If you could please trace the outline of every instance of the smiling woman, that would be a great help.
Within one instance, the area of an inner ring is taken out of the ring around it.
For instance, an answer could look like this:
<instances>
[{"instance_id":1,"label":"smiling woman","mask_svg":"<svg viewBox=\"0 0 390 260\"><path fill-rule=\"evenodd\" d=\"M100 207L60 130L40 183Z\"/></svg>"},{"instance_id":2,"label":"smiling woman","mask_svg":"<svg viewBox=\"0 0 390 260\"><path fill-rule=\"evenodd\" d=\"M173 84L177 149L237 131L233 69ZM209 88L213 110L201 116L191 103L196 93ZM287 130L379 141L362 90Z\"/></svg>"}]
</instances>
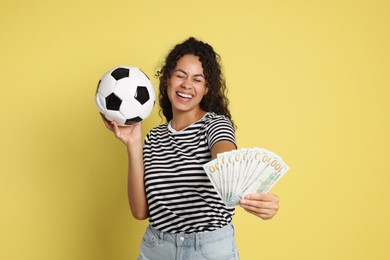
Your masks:
<instances>
[{"instance_id":1,"label":"smiling woman","mask_svg":"<svg viewBox=\"0 0 390 260\"><path fill-rule=\"evenodd\" d=\"M214 51L213 47L208 44L191 37L181 44L176 45L166 57L165 63L157 75L160 81L159 88L159 99L162 112L167 121L171 120L173 116L172 105L167 93L168 84L171 79L171 76L188 76L181 70L182 74L176 73L175 69L182 70L183 68L177 66L183 56L193 56L190 60L195 62L192 66L198 66L197 71L192 71L193 80L199 80L203 81L207 89L207 95L204 96L199 104L200 108L206 111L213 111L218 114L226 116L231 121L234 126L228 106L229 104L226 93L227 89L225 80L221 68L221 57ZM189 57L187 61L190 61Z\"/></svg>"},{"instance_id":2,"label":"smiling woman","mask_svg":"<svg viewBox=\"0 0 390 260\"><path fill-rule=\"evenodd\" d=\"M226 88L218 57L211 46L194 38L190 38L175 46L168 55L160 74L160 104L167 123L153 128L146 136L142 146L141 122L130 126L121 127L115 122L111 123L105 120L106 127L112 131L127 146L129 166L128 171L128 196L133 216L138 219L149 219L149 224L142 241L139 259L239 259L232 220L235 210L224 203L215 190L202 166L218 154L236 149L236 139L225 93ZM241 206L252 214L264 219L272 218L278 210L278 200L275 194L253 194L242 200Z\"/></svg>"},{"instance_id":3,"label":"smiling woman","mask_svg":"<svg viewBox=\"0 0 390 260\"><path fill-rule=\"evenodd\" d=\"M198 121L206 113L199 105L204 96L208 93L208 89L206 86L206 81L203 72L202 65L198 57L189 54L184 56L178 61L173 73L168 82L167 93L172 105L172 110L173 118L171 124L175 130L181 130L183 129L193 122Z\"/></svg>"}]
</instances>

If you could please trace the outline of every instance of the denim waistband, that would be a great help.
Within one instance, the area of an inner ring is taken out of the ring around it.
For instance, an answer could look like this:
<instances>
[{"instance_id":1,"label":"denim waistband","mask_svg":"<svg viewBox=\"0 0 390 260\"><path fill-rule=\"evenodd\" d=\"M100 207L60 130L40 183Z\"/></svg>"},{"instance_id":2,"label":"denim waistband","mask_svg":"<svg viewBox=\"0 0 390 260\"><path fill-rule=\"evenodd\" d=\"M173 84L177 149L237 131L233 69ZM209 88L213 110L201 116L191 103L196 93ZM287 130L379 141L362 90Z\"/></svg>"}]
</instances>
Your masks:
<instances>
[{"instance_id":1,"label":"denim waistband","mask_svg":"<svg viewBox=\"0 0 390 260\"><path fill-rule=\"evenodd\" d=\"M193 246L197 247L201 246L205 244L215 242L224 239L229 236L234 236L234 227L231 222L223 227L212 231L207 232L185 233L172 233L164 232L160 231L149 225L148 229L160 239L171 243L177 246Z\"/></svg>"}]
</instances>

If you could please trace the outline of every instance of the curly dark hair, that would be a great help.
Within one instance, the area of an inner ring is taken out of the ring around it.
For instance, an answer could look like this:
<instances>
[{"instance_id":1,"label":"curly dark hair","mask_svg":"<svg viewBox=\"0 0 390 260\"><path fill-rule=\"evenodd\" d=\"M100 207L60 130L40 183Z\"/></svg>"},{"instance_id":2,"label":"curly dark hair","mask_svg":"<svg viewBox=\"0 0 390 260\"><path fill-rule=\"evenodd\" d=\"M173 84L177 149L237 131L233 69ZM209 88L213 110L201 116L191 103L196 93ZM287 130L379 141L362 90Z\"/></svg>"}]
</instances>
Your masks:
<instances>
[{"instance_id":1,"label":"curly dark hair","mask_svg":"<svg viewBox=\"0 0 390 260\"><path fill-rule=\"evenodd\" d=\"M195 37L191 37L175 46L168 54L160 70L155 74L159 79L159 91L160 115L161 117L161 111L168 123L172 118L172 105L168 97L167 91L168 81L171 76L173 70L176 66L179 59L185 55L190 54L198 57L202 65L208 91L207 95L205 95L200 103L200 107L205 111L210 112L214 112L217 114L226 116L232 123L235 128L228 106L229 101L226 95L227 93L226 82L221 67L221 58L214 50L211 45L208 44L194 38Z\"/></svg>"}]
</instances>

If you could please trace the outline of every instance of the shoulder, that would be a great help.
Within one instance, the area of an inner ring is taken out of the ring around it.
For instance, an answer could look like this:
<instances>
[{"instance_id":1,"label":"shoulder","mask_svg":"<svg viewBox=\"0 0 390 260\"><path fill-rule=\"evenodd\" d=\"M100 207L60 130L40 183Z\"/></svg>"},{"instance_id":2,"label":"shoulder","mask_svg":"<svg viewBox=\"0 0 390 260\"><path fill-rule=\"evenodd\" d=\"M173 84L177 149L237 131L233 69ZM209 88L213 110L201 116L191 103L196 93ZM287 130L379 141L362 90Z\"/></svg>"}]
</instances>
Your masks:
<instances>
[{"instance_id":1,"label":"shoulder","mask_svg":"<svg viewBox=\"0 0 390 260\"><path fill-rule=\"evenodd\" d=\"M208 139L209 147L212 148L217 142L222 141L228 141L233 143L236 145L235 133L234 130L233 126L231 122L227 117L222 115L218 115L214 113L208 113L205 118L206 132Z\"/></svg>"},{"instance_id":2,"label":"shoulder","mask_svg":"<svg viewBox=\"0 0 390 260\"><path fill-rule=\"evenodd\" d=\"M205 116L205 124L207 128L211 128L224 126L233 129L233 126L231 122L227 117L223 115L219 115L213 112L208 112Z\"/></svg>"},{"instance_id":3,"label":"shoulder","mask_svg":"<svg viewBox=\"0 0 390 260\"><path fill-rule=\"evenodd\" d=\"M166 123L164 124L162 124L151 129L147 134L145 138L146 140L150 139L157 138L162 135L166 134L168 129L167 125L169 125Z\"/></svg>"},{"instance_id":4,"label":"shoulder","mask_svg":"<svg viewBox=\"0 0 390 260\"><path fill-rule=\"evenodd\" d=\"M149 133L157 133L163 131L165 131L167 128L168 124L166 123L164 124L162 124L152 128Z\"/></svg>"}]
</instances>

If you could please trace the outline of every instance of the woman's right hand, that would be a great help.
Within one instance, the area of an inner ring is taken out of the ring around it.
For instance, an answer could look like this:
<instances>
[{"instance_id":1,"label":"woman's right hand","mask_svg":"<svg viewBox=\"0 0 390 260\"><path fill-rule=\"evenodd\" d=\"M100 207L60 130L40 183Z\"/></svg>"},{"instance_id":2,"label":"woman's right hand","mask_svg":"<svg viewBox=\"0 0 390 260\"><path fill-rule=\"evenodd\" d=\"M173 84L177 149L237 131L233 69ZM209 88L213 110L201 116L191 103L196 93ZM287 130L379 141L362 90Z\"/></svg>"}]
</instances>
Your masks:
<instances>
[{"instance_id":1,"label":"woman's right hand","mask_svg":"<svg viewBox=\"0 0 390 260\"><path fill-rule=\"evenodd\" d=\"M123 142L126 146L130 146L135 143L140 142L142 143L142 137L141 122L138 122L131 125L125 126L120 126L114 121L108 121L102 113L101 116L106 127L108 129L113 132L118 139Z\"/></svg>"},{"instance_id":2,"label":"woman's right hand","mask_svg":"<svg viewBox=\"0 0 390 260\"><path fill-rule=\"evenodd\" d=\"M117 138L127 146L128 158L129 163L128 166L128 198L131 211L134 217L140 220L148 218L149 215L148 210L148 206L145 192L144 179L143 149L142 138L141 122L136 123L128 126L120 126L114 121L110 122L101 114L104 123L107 129L114 133Z\"/></svg>"}]
</instances>

